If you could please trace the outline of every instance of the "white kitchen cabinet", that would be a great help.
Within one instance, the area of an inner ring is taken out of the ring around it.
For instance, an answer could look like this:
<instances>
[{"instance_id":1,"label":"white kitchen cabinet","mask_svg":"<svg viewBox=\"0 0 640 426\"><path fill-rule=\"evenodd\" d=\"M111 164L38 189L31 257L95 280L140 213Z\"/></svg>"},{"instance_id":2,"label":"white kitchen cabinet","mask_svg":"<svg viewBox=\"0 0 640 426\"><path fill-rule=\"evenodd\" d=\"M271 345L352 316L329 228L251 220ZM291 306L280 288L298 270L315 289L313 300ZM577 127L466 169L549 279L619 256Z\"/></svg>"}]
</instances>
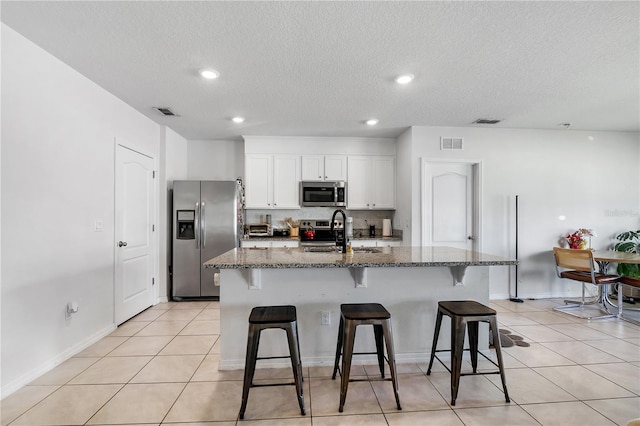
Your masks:
<instances>
[{"instance_id":1,"label":"white kitchen cabinet","mask_svg":"<svg viewBox=\"0 0 640 426\"><path fill-rule=\"evenodd\" d=\"M273 208L278 209L295 209L300 208L299 192L300 172L300 156L294 155L287 156L279 155L274 156L273 185Z\"/></svg>"},{"instance_id":2,"label":"white kitchen cabinet","mask_svg":"<svg viewBox=\"0 0 640 426\"><path fill-rule=\"evenodd\" d=\"M260 241L254 240L242 240L240 244L242 249L243 248L270 248L272 247L272 243L271 241L259 240Z\"/></svg>"},{"instance_id":3,"label":"white kitchen cabinet","mask_svg":"<svg viewBox=\"0 0 640 426\"><path fill-rule=\"evenodd\" d=\"M299 247L299 241L294 239L290 240L273 240L275 241L267 240L241 240L241 248L294 248Z\"/></svg>"},{"instance_id":4,"label":"white kitchen cabinet","mask_svg":"<svg viewBox=\"0 0 640 426\"><path fill-rule=\"evenodd\" d=\"M402 246L402 242L400 241L393 241L377 240L377 247L398 247Z\"/></svg>"},{"instance_id":5,"label":"white kitchen cabinet","mask_svg":"<svg viewBox=\"0 0 640 426\"><path fill-rule=\"evenodd\" d=\"M395 157L391 156L348 156L347 204L347 208L357 210L380 209L395 209Z\"/></svg>"},{"instance_id":6,"label":"white kitchen cabinet","mask_svg":"<svg viewBox=\"0 0 640 426\"><path fill-rule=\"evenodd\" d=\"M245 156L245 202L246 208L272 208L273 198L273 155L254 155Z\"/></svg>"},{"instance_id":7,"label":"white kitchen cabinet","mask_svg":"<svg viewBox=\"0 0 640 426\"><path fill-rule=\"evenodd\" d=\"M375 247L398 247L402 245L402 241L387 241L379 239L359 239L355 240L351 240L352 247L356 248Z\"/></svg>"},{"instance_id":8,"label":"white kitchen cabinet","mask_svg":"<svg viewBox=\"0 0 640 426\"><path fill-rule=\"evenodd\" d=\"M300 168L300 155L284 155L252 154L245 157L245 204L247 209L300 209L299 194Z\"/></svg>"},{"instance_id":9,"label":"white kitchen cabinet","mask_svg":"<svg viewBox=\"0 0 640 426\"><path fill-rule=\"evenodd\" d=\"M343 181L347 179L347 157L338 155L302 155L302 181Z\"/></svg>"},{"instance_id":10,"label":"white kitchen cabinet","mask_svg":"<svg viewBox=\"0 0 640 426\"><path fill-rule=\"evenodd\" d=\"M359 239L357 240L353 240L351 241L352 245L352 247L357 248L372 247L376 247L377 243L375 239L367 240L363 240Z\"/></svg>"},{"instance_id":11,"label":"white kitchen cabinet","mask_svg":"<svg viewBox=\"0 0 640 426\"><path fill-rule=\"evenodd\" d=\"M272 241L272 247L275 248L279 247L284 248L295 248L299 247L299 241L294 239L290 239L292 240L276 240Z\"/></svg>"}]
</instances>

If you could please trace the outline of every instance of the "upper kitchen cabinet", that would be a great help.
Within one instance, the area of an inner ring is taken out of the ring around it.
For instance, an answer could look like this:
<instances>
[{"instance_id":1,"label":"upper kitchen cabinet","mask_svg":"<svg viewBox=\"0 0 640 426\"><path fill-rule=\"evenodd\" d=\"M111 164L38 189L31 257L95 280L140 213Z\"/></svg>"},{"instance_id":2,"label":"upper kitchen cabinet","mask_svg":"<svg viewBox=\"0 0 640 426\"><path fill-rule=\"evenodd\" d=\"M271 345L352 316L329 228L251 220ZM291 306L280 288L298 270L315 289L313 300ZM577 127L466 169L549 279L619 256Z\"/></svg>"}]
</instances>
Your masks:
<instances>
[{"instance_id":1,"label":"upper kitchen cabinet","mask_svg":"<svg viewBox=\"0 0 640 426\"><path fill-rule=\"evenodd\" d=\"M395 156L348 156L347 204L347 208L357 210L382 209L384 210L395 209Z\"/></svg>"},{"instance_id":2,"label":"upper kitchen cabinet","mask_svg":"<svg viewBox=\"0 0 640 426\"><path fill-rule=\"evenodd\" d=\"M245 204L247 209L300 209L299 194L299 188L301 163L299 155L247 154L245 158Z\"/></svg>"},{"instance_id":3,"label":"upper kitchen cabinet","mask_svg":"<svg viewBox=\"0 0 640 426\"><path fill-rule=\"evenodd\" d=\"M338 155L302 155L302 181L345 181L347 178L347 157Z\"/></svg>"}]
</instances>

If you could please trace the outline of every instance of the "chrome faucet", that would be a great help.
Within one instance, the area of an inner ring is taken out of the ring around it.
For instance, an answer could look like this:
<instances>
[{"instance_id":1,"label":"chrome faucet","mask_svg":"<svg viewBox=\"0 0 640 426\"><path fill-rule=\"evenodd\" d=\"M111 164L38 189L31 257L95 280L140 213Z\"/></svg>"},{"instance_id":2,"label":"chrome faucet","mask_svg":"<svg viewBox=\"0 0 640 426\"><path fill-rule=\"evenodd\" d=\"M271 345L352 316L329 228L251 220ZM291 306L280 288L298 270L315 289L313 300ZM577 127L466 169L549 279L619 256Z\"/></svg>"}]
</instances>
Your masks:
<instances>
[{"instance_id":1,"label":"chrome faucet","mask_svg":"<svg viewBox=\"0 0 640 426\"><path fill-rule=\"evenodd\" d=\"M344 211L340 209L336 209L333 214L330 225L330 232L334 235L336 246L340 245L342 249L342 253L347 253L347 246L348 244L346 230L346 215ZM334 230L335 217L339 212L342 216L343 220L342 238L340 238L340 230Z\"/></svg>"}]
</instances>

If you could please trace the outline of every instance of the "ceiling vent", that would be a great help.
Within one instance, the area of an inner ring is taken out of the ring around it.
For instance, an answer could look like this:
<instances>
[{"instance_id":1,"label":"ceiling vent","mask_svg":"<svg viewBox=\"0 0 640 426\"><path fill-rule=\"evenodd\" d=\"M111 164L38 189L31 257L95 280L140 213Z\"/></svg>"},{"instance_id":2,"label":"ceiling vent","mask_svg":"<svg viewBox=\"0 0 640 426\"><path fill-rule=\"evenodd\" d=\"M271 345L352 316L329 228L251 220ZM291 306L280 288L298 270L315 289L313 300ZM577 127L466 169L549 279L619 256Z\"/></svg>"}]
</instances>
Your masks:
<instances>
[{"instance_id":1,"label":"ceiling vent","mask_svg":"<svg viewBox=\"0 0 640 426\"><path fill-rule=\"evenodd\" d=\"M462 150L463 148L463 138L443 137L441 137L441 150Z\"/></svg>"},{"instance_id":2,"label":"ceiling vent","mask_svg":"<svg viewBox=\"0 0 640 426\"><path fill-rule=\"evenodd\" d=\"M154 107L154 109L155 109L165 116L179 116L173 112L170 108L166 107Z\"/></svg>"},{"instance_id":3,"label":"ceiling vent","mask_svg":"<svg viewBox=\"0 0 640 426\"><path fill-rule=\"evenodd\" d=\"M501 122L501 120L493 119L478 119L473 122L475 124L490 124L492 125Z\"/></svg>"}]
</instances>

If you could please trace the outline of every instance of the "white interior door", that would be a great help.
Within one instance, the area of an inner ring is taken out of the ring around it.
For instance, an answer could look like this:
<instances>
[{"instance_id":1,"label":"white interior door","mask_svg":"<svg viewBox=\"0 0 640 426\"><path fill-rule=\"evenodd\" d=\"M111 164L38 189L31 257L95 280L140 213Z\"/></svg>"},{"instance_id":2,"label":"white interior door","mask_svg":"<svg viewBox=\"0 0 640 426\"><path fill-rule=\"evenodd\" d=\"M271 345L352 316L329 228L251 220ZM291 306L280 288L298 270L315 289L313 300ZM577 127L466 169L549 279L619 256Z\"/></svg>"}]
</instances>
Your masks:
<instances>
[{"instance_id":1,"label":"white interior door","mask_svg":"<svg viewBox=\"0 0 640 426\"><path fill-rule=\"evenodd\" d=\"M423 162L423 212L422 221L423 245L432 246L445 246L471 250L477 249L477 241L478 235L476 223L477 200L474 167L473 163L427 162Z\"/></svg>"},{"instance_id":2,"label":"white interior door","mask_svg":"<svg viewBox=\"0 0 640 426\"><path fill-rule=\"evenodd\" d=\"M115 225L115 299L114 314L116 324L120 324L152 305L153 297L153 276L154 254L153 221L155 210L153 176L154 159L121 145L116 144Z\"/></svg>"}]
</instances>

